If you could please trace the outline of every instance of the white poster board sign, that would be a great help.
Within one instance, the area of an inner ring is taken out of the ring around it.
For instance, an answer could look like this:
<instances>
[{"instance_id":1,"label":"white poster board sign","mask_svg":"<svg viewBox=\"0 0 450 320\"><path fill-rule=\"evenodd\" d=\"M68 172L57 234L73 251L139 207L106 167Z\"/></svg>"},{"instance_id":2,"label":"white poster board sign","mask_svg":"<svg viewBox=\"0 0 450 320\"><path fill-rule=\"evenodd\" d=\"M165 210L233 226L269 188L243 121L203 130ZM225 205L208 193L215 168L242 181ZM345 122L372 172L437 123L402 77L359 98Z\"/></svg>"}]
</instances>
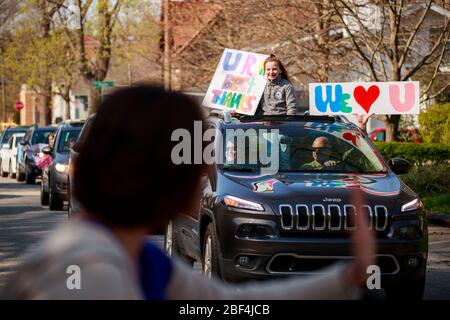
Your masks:
<instances>
[{"instance_id":1,"label":"white poster board sign","mask_svg":"<svg viewBox=\"0 0 450 320\"><path fill-rule=\"evenodd\" d=\"M408 82L375 82L331 83L313 83L309 84L309 103L311 115L345 114L382 114L386 115L391 114L419 114L419 81L410 81Z\"/></svg>"},{"instance_id":2,"label":"white poster board sign","mask_svg":"<svg viewBox=\"0 0 450 320\"><path fill-rule=\"evenodd\" d=\"M234 110L238 113L249 115L254 115L255 112L264 90L267 81L264 77L264 69L263 64L268 55L230 49L225 49L223 53L212 80L202 103L203 106L210 108L226 110Z\"/></svg>"}]
</instances>

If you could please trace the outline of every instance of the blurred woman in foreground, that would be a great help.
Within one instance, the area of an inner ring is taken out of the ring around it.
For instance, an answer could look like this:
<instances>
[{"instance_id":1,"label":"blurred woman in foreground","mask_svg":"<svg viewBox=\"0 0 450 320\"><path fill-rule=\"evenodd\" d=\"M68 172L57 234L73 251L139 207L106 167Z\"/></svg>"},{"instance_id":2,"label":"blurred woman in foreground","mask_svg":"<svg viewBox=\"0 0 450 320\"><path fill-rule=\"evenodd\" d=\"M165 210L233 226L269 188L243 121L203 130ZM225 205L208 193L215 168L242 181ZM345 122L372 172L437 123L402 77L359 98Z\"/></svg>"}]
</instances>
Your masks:
<instances>
[{"instance_id":1,"label":"blurred woman in foreground","mask_svg":"<svg viewBox=\"0 0 450 320\"><path fill-rule=\"evenodd\" d=\"M186 266L175 259L170 259L148 239L148 235L158 233L172 219L182 212L197 210L201 195L200 178L209 168L203 164L189 164L175 165L171 159L171 150L179 142L171 141L172 131L183 127L194 137L194 121L204 121L202 110L193 100L181 94L165 92L161 87L143 86L118 90L104 101L99 110L86 140L81 146L74 174L74 195L85 209L77 217L57 229L27 258L25 262L11 278L4 292L4 298L43 299L343 299L359 297L359 287L365 284L367 267L373 262L374 248L374 239L362 215L357 215L352 250L355 259L348 264L339 264L324 270L321 274L303 278L292 277L288 279L268 281L264 283L243 285L239 287L208 279L196 274ZM360 190L355 190L354 204L362 205Z\"/></svg>"}]
</instances>

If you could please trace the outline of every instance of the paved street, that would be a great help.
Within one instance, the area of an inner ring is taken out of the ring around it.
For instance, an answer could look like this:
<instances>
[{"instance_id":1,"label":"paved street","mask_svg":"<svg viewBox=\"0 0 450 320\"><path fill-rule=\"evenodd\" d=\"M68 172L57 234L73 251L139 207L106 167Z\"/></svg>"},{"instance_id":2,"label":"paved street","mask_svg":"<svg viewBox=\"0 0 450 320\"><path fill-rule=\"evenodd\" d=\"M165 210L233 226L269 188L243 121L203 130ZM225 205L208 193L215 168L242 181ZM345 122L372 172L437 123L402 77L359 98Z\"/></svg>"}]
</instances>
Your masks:
<instances>
[{"instance_id":1,"label":"paved street","mask_svg":"<svg viewBox=\"0 0 450 320\"><path fill-rule=\"evenodd\" d=\"M7 275L12 272L21 260L21 256L27 248L30 248L57 226L67 220L67 211L50 211L40 206L39 193L39 185L26 185L7 178L0 178L0 288L4 283ZM430 248L425 299L450 299L450 229L431 225L429 229L430 237ZM162 244L162 236L155 237L158 243ZM373 299L382 298L382 295L373 294Z\"/></svg>"}]
</instances>

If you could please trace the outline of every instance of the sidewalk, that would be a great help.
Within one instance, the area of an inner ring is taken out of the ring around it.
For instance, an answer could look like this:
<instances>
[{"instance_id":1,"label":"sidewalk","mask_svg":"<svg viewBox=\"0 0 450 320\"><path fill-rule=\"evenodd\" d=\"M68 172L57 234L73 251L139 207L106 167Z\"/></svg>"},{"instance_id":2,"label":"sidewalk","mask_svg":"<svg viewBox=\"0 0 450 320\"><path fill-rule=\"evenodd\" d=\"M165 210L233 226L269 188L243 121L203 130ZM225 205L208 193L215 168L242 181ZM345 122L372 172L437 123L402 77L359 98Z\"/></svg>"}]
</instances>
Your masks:
<instances>
[{"instance_id":1,"label":"sidewalk","mask_svg":"<svg viewBox=\"0 0 450 320\"><path fill-rule=\"evenodd\" d=\"M450 228L450 215L440 214L428 214L427 217L428 222L432 224L446 227Z\"/></svg>"}]
</instances>

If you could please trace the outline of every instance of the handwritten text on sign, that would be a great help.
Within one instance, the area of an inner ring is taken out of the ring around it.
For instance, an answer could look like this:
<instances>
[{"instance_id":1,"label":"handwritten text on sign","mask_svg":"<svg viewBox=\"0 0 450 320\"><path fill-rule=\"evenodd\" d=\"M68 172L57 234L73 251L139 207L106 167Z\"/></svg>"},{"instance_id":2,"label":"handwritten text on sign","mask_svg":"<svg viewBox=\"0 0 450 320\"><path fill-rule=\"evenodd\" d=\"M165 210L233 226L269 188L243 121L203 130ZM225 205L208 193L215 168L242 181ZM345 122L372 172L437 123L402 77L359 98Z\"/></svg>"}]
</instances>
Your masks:
<instances>
[{"instance_id":1,"label":"handwritten text on sign","mask_svg":"<svg viewBox=\"0 0 450 320\"><path fill-rule=\"evenodd\" d=\"M267 82L264 78L264 70L263 66L264 60L269 56L254 53L229 49L225 49L216 70L202 104L206 107L218 109L229 110L233 109L238 113L250 115L254 114Z\"/></svg>"},{"instance_id":2,"label":"handwritten text on sign","mask_svg":"<svg viewBox=\"0 0 450 320\"><path fill-rule=\"evenodd\" d=\"M314 115L335 114L368 114L372 113L377 114L419 114L419 82L415 81L409 82L367 82L345 83L313 83L309 84L309 94L310 114Z\"/></svg>"}]
</instances>

